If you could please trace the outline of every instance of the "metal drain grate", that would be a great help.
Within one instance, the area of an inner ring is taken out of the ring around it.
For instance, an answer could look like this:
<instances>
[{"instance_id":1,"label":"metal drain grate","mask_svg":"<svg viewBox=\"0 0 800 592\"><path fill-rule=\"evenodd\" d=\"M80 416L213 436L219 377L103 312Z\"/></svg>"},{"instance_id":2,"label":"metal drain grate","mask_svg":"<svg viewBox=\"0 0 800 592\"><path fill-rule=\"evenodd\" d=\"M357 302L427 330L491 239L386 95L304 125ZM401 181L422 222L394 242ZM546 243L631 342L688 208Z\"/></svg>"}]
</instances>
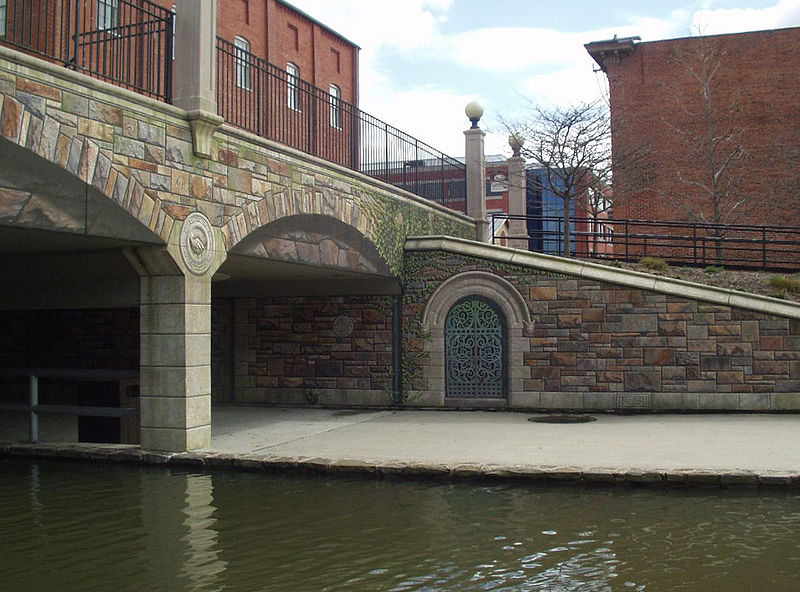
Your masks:
<instances>
[{"instance_id":1,"label":"metal drain grate","mask_svg":"<svg viewBox=\"0 0 800 592\"><path fill-rule=\"evenodd\" d=\"M586 423L596 421L595 417L587 415L569 414L551 414L547 415L533 416L528 418L528 421L538 423L568 424L571 423Z\"/></svg>"}]
</instances>

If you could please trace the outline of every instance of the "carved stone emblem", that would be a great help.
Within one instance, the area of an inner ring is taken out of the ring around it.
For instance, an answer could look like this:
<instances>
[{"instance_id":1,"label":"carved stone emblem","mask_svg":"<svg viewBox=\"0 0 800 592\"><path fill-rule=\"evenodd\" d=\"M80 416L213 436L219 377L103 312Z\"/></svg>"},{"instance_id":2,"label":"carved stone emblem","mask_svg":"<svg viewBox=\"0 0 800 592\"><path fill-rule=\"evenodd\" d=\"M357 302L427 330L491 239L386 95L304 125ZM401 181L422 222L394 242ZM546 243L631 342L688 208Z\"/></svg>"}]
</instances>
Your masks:
<instances>
[{"instance_id":1,"label":"carved stone emblem","mask_svg":"<svg viewBox=\"0 0 800 592\"><path fill-rule=\"evenodd\" d=\"M188 270L197 275L202 275L210 268L214 251L214 238L213 229L207 217L199 212L193 212L187 216L182 227L180 237L180 248L183 260Z\"/></svg>"},{"instance_id":2,"label":"carved stone emblem","mask_svg":"<svg viewBox=\"0 0 800 592\"><path fill-rule=\"evenodd\" d=\"M350 336L352 334L354 327L354 323L352 318L345 316L339 316L334 320L333 329L335 335L342 338Z\"/></svg>"}]
</instances>

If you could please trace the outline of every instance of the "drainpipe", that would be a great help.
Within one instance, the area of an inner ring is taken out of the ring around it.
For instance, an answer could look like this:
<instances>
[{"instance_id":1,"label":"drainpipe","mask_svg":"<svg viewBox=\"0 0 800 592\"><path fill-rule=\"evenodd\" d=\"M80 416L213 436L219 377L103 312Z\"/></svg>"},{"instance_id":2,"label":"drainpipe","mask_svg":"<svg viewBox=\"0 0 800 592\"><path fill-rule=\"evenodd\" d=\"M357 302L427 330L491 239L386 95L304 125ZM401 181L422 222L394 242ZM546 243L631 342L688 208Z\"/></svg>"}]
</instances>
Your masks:
<instances>
[{"instance_id":1,"label":"drainpipe","mask_svg":"<svg viewBox=\"0 0 800 592\"><path fill-rule=\"evenodd\" d=\"M394 402L395 406L402 406L402 391L403 387L402 372L402 350L403 346L402 337L402 294L393 296L392 337L392 348L393 380L392 386Z\"/></svg>"}]
</instances>

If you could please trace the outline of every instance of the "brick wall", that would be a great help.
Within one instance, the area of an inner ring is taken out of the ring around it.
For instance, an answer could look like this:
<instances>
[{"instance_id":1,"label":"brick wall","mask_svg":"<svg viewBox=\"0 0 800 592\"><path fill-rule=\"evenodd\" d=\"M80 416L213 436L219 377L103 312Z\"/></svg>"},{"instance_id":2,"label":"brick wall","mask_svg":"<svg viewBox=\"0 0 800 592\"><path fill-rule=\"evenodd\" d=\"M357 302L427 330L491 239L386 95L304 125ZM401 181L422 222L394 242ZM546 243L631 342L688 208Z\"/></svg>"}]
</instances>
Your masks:
<instances>
[{"instance_id":1,"label":"brick wall","mask_svg":"<svg viewBox=\"0 0 800 592\"><path fill-rule=\"evenodd\" d=\"M280 297L215 301L213 306L212 325L212 356L214 363L214 384L230 384L232 368L236 402L276 404L325 404L386 405L391 403L392 326L391 297ZM219 401L228 391L222 390L214 396ZM233 356L228 348L232 338L235 350ZM233 318L235 336L231 336L230 322Z\"/></svg>"},{"instance_id":2,"label":"brick wall","mask_svg":"<svg viewBox=\"0 0 800 592\"><path fill-rule=\"evenodd\" d=\"M726 409L737 410L800 409L800 320L787 318L596 281L555 275L528 268L440 252L408 254L407 265L415 271L415 281L406 286L404 305L404 324L422 323L425 305L436 288L457 273L478 270L493 273L511 282L524 299L531 315L532 328L521 340L523 368L510 368L513 377L522 378L522 390L511 394L512 407L596 409L631 408L654 409ZM444 393L435 393L442 370L426 366L416 386L429 404Z\"/></svg>"},{"instance_id":3,"label":"brick wall","mask_svg":"<svg viewBox=\"0 0 800 592\"><path fill-rule=\"evenodd\" d=\"M327 92L330 84L335 83L342 91L342 99L358 106L358 48L350 42L283 3L275 0L219 0L217 26L219 36L232 43L237 35L250 41L252 53L283 69L291 62L299 67L301 79L311 83ZM162 0L162 3L171 5L171 0Z\"/></svg>"},{"instance_id":4,"label":"brick wall","mask_svg":"<svg viewBox=\"0 0 800 592\"><path fill-rule=\"evenodd\" d=\"M139 310L128 309L0 311L0 358L3 367L35 367L101 369L137 369L139 365Z\"/></svg>"},{"instance_id":5,"label":"brick wall","mask_svg":"<svg viewBox=\"0 0 800 592\"><path fill-rule=\"evenodd\" d=\"M800 27L780 30L638 43L630 55L606 63L610 92L615 163L615 217L655 220L689 220L701 213L707 222L715 220L709 198L690 181L709 183L707 149L696 139L704 137L705 117L701 86L689 69L701 76L705 56L708 68L717 68L710 85L717 136L731 133L731 140L720 145L716 158L719 163L737 144L743 148L743 157L734 159L722 180L730 179L729 207L735 201L743 201L736 210L745 214L729 216L727 223L800 225L800 204L795 197L800 183L800 104L796 99L796 90L800 84Z\"/></svg>"}]
</instances>

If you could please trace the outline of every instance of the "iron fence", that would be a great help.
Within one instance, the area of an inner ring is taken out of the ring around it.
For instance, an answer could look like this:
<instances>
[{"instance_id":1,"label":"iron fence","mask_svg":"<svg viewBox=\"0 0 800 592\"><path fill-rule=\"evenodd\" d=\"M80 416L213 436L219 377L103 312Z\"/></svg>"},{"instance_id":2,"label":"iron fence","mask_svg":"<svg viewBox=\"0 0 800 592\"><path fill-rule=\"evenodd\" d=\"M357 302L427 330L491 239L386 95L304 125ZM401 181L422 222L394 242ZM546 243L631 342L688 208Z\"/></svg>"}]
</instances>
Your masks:
<instances>
[{"instance_id":1,"label":"iron fence","mask_svg":"<svg viewBox=\"0 0 800 592\"><path fill-rule=\"evenodd\" d=\"M572 217L570 231L571 251L574 256L611 260L636 261L646 256L661 258L671 264L702 266L715 265L738 269L754 269L794 271L800 269L800 227L789 227L758 225L728 225L679 222L664 222L630 219L608 219L585 217ZM563 251L563 218L555 216L516 216L505 214L492 214L493 243L540 252L559 254ZM503 219L525 221L528 232L527 236L499 235Z\"/></svg>"},{"instance_id":2,"label":"iron fence","mask_svg":"<svg viewBox=\"0 0 800 592\"><path fill-rule=\"evenodd\" d=\"M172 71L174 15L171 11L145 0L6 0L4 14L0 9L0 43L14 47L69 68L164 102L172 102Z\"/></svg>"},{"instance_id":3,"label":"iron fence","mask_svg":"<svg viewBox=\"0 0 800 592\"><path fill-rule=\"evenodd\" d=\"M217 102L219 115L232 125L405 189L417 195L458 210L465 211L465 165L398 129L362 111L353 105L296 77L284 70L223 39L217 38Z\"/></svg>"}]
</instances>

